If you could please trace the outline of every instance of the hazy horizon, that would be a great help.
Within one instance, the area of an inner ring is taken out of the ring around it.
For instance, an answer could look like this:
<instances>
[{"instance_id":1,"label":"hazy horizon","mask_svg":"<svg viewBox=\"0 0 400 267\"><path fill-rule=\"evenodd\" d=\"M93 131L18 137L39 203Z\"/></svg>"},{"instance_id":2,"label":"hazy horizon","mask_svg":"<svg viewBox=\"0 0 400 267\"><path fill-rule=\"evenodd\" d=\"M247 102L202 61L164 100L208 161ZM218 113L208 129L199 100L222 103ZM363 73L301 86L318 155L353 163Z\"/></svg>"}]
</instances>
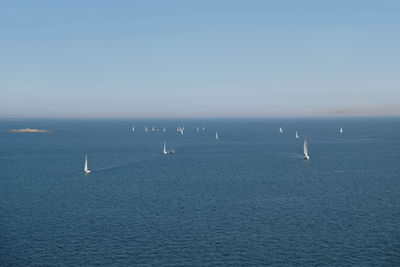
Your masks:
<instances>
[{"instance_id":1,"label":"hazy horizon","mask_svg":"<svg viewBox=\"0 0 400 267\"><path fill-rule=\"evenodd\" d=\"M139 2L121 1L71 1L61 2L39 1L0 1L0 56L2 60L0 86L0 118L237 118L363 116L400 116L400 36L398 32L400 25L400 1L343 1L327 2L305 0L307 1L205 1L197 2L175 1L164 2L152 1Z\"/></svg>"}]
</instances>

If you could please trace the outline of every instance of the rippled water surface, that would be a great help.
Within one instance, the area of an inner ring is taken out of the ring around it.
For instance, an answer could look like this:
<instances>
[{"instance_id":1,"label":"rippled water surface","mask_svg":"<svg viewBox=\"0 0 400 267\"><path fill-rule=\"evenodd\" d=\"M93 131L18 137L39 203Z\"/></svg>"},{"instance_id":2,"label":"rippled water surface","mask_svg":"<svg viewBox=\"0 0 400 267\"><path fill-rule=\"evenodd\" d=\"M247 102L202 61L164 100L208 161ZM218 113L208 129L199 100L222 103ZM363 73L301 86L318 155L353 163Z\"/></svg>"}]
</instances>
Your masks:
<instances>
[{"instance_id":1,"label":"rippled water surface","mask_svg":"<svg viewBox=\"0 0 400 267\"><path fill-rule=\"evenodd\" d=\"M0 265L20 266L35 265L231 265L260 265L391 266L400 264L400 118L363 119L164 120L40 120L0 121ZM53 129L53 133L8 133L10 129L27 128ZM302 157L302 141L306 134L311 158L306 163ZM165 156L161 153L164 140L176 153ZM92 174L83 174L84 157L87 153ZM176 126L185 126L184 137L176 132ZM152 126L159 128L166 127L167 132L151 132ZM295 129L299 131L300 139L295 139ZM217 129L221 140L214 140ZM281 125L284 132L281 136L278 130ZM339 136L340 125L345 133ZM200 133L196 133L196 125L200 126ZM143 132L147 124L150 132Z\"/></svg>"}]
</instances>

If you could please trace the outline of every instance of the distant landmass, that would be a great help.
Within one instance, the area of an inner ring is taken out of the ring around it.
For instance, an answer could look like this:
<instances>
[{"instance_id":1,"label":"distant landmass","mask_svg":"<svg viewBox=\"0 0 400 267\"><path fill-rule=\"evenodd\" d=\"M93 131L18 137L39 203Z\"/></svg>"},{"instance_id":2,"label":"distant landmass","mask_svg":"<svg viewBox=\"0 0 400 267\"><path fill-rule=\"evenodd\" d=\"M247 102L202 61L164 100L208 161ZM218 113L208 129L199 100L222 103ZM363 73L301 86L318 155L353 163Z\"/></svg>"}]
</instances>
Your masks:
<instances>
[{"instance_id":1,"label":"distant landmass","mask_svg":"<svg viewBox=\"0 0 400 267\"><path fill-rule=\"evenodd\" d=\"M52 132L51 130L47 130L33 129L28 128L24 129L16 129L10 130L10 132L23 133L23 132L36 133L51 132Z\"/></svg>"}]
</instances>

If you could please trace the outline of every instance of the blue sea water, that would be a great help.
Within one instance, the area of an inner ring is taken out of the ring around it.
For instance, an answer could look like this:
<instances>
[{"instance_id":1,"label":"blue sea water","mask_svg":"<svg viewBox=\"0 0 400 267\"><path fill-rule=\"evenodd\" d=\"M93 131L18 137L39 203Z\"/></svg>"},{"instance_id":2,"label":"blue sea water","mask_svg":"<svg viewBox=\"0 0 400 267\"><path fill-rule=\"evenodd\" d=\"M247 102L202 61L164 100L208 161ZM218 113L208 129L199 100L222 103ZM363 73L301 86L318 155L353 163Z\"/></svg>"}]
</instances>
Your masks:
<instances>
[{"instance_id":1,"label":"blue sea water","mask_svg":"<svg viewBox=\"0 0 400 267\"><path fill-rule=\"evenodd\" d=\"M251 266L269 265L276 266L400 266L400 118L332 118L326 119L138 120L0 120L0 266L46 266L81 265L126 266L130 265L175 266L203 266L218 265ZM10 129L27 128L52 129L53 133L9 133ZM306 134L311 160L303 161L302 142ZM144 132L145 125L158 128L166 127L167 132ZM92 174L85 175L82 168L86 154ZM162 155L163 141L176 154ZM185 126L184 137L176 132L176 126ZM196 134L196 125L207 129ZM281 125L285 132L281 135L278 130ZM295 129L301 137L295 140ZM345 133L339 136L340 125ZM215 141L216 130L221 138ZM137 131L130 130L134 124Z\"/></svg>"}]
</instances>

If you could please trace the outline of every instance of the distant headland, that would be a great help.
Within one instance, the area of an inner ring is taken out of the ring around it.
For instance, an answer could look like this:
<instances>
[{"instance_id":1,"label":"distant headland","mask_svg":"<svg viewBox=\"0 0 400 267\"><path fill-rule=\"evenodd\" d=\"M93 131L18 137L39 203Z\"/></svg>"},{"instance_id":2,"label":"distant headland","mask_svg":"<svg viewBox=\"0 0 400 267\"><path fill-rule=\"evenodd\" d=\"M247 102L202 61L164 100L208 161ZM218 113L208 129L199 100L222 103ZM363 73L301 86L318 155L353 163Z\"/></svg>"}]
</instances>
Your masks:
<instances>
[{"instance_id":1,"label":"distant headland","mask_svg":"<svg viewBox=\"0 0 400 267\"><path fill-rule=\"evenodd\" d=\"M18 129L10 130L10 132L21 133L29 132L30 133L39 133L52 132L51 130L47 130L33 129L28 128L24 129Z\"/></svg>"}]
</instances>

